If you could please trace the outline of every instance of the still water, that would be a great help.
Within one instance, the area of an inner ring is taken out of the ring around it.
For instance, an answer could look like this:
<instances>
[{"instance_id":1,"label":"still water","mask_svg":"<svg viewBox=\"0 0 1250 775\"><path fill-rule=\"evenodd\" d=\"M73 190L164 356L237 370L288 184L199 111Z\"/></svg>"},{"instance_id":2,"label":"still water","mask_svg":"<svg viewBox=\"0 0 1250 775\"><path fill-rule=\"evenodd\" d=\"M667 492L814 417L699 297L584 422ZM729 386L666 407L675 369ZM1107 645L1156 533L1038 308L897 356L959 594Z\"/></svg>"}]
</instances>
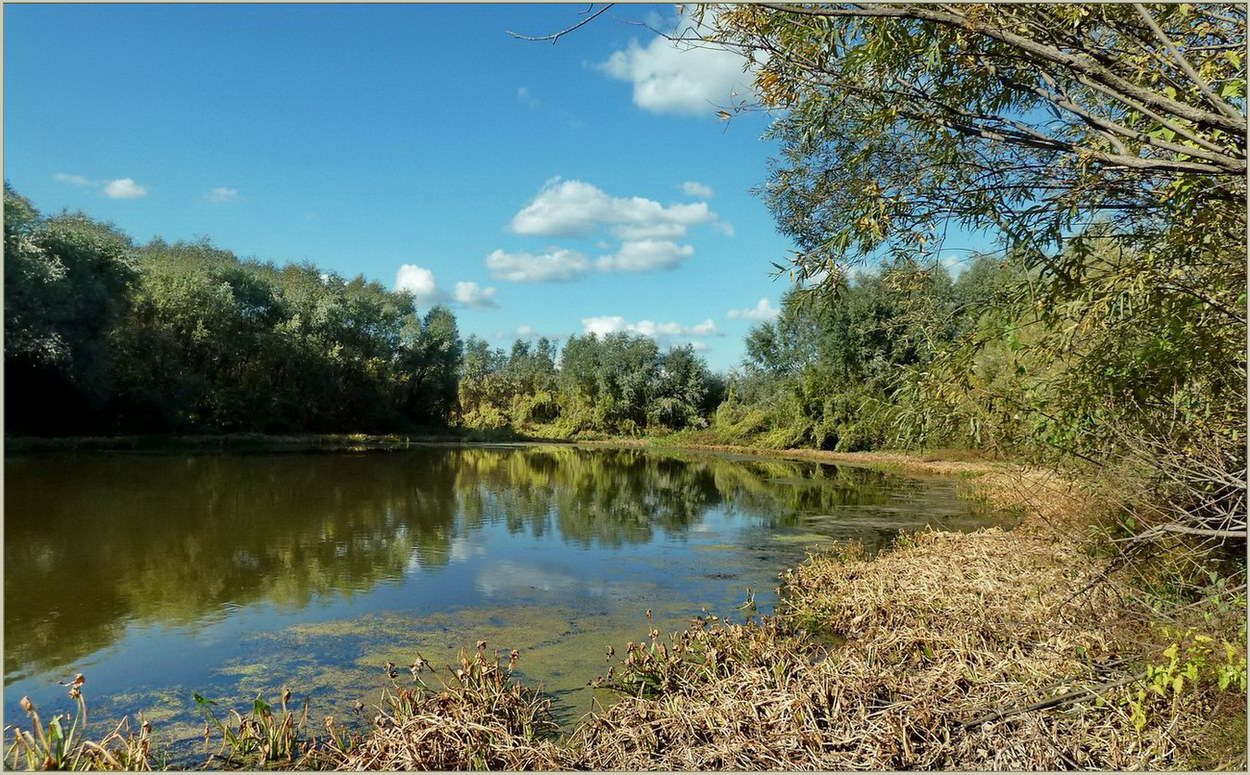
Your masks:
<instances>
[{"instance_id":1,"label":"still water","mask_svg":"<svg viewBox=\"0 0 1250 775\"><path fill-rule=\"evenodd\" d=\"M85 693L97 719L144 711L164 743L196 736L192 692L237 704L290 685L297 702L309 697L314 717L349 718L354 700L375 701L386 680L382 663L410 664L418 652L435 664L451 664L458 648L486 639L491 649L519 649L521 678L548 690L566 722L591 709L590 679L606 671L605 647L645 638L647 608L662 631L678 630L703 609L734 616L751 589L761 614L771 609L778 572L802 560L808 550L852 538L878 549L902 528L974 529L989 520L956 496L954 480L919 480L857 468L718 455L545 446L434 446L410 451L360 454L160 455L115 452L12 457L4 465L4 707L7 724L25 719L17 703L28 694L45 714L71 705L58 681L85 673Z\"/></svg>"}]
</instances>

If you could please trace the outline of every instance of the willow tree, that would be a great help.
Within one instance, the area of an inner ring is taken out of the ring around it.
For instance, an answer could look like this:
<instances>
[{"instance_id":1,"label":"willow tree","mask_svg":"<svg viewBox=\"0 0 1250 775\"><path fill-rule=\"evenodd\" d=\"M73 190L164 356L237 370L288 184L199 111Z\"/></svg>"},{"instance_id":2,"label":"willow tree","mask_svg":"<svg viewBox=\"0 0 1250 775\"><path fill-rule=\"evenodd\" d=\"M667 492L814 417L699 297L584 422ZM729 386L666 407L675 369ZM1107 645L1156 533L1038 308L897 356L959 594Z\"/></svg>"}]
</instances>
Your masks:
<instances>
[{"instance_id":1,"label":"willow tree","mask_svg":"<svg viewBox=\"0 0 1250 775\"><path fill-rule=\"evenodd\" d=\"M988 233L1027 270L1014 322L1044 331L1031 340L1032 364L1046 363L1021 408L1035 413L1040 441L1067 457L1101 465L1135 455L1184 482L1185 530L1244 535L1245 454L1246 306L1246 7L1238 4L845 4L700 6L678 38L686 44L739 50L754 78L756 98L721 113L761 107L778 115L771 131L781 148L763 192L782 229L799 249L778 267L813 291L836 291L849 265L884 258L934 260L951 226ZM952 408L978 387L969 351L923 373L933 406Z\"/></svg>"}]
</instances>

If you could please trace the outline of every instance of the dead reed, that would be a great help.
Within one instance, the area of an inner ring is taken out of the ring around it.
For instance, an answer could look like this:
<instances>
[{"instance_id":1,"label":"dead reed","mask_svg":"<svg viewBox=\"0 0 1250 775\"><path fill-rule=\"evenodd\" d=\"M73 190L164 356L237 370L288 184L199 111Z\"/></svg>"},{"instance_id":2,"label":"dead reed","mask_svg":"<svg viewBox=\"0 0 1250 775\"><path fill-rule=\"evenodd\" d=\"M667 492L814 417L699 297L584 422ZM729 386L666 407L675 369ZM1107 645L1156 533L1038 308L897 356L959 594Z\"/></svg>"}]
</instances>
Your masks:
<instances>
[{"instance_id":1,"label":"dead reed","mask_svg":"<svg viewBox=\"0 0 1250 775\"><path fill-rule=\"evenodd\" d=\"M132 728L128 718L123 718L113 730L96 742L85 738L88 716L87 705L82 689L86 678L80 673L67 683L68 695L77 704L74 715L56 714L44 725L34 704L28 697L23 697L20 704L32 723L29 731L19 726L5 726L5 741L12 740L5 752L5 759L14 769L144 771L153 770L152 726L140 716L137 731Z\"/></svg>"},{"instance_id":2,"label":"dead reed","mask_svg":"<svg viewBox=\"0 0 1250 775\"><path fill-rule=\"evenodd\" d=\"M511 678L520 656L514 649L505 663L499 656L488 656L485 642L479 642L475 651L460 653L459 666L446 681L420 657L408 668L414 678L412 687L393 686L375 707L371 730L363 734L335 734L333 719L325 720L331 736L315 749L319 763L340 770L511 770L555 768L557 749L552 741L558 729L552 718L550 701ZM427 671L439 679L440 689L427 686L422 675Z\"/></svg>"},{"instance_id":3,"label":"dead reed","mask_svg":"<svg viewBox=\"0 0 1250 775\"><path fill-rule=\"evenodd\" d=\"M364 715L368 729L350 729L328 717L323 732L309 732L307 706L297 717L284 690L277 712L259 698L247 716L233 711L221 722L205 700L206 716L222 738L209 766L344 770L699 769L957 769L962 770L1181 769L1245 766L1245 586L1220 586L1206 603L1155 609L1141 606L1133 577L1108 573L1109 559L1079 512L1093 501L1072 484L1044 474L997 469L967 482L971 495L1024 514L1020 528L969 533L923 532L899 537L891 550L870 558L856 545L816 556L782 574L776 615L735 623L710 615L696 618L685 631L664 635L649 625L645 640L627 644L600 684L619 693L617 703L587 716L567 740L557 741L549 700L514 680L519 653L488 655L484 641L441 674L418 655L404 678L394 664L385 665L391 685ZM148 767L148 725L138 737L119 730L99 745L78 741L78 726L44 730L31 706L35 732L19 731L9 753L13 766L119 769Z\"/></svg>"}]
</instances>

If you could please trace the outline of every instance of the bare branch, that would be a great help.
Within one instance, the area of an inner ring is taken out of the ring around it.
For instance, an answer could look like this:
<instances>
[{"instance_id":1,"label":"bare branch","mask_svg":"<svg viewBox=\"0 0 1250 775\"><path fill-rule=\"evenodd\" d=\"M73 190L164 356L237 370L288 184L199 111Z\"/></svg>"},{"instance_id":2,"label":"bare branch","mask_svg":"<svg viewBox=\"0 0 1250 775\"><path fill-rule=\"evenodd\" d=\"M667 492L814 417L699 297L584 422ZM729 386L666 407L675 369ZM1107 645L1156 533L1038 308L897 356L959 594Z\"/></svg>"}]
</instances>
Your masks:
<instances>
[{"instance_id":1,"label":"bare branch","mask_svg":"<svg viewBox=\"0 0 1250 775\"><path fill-rule=\"evenodd\" d=\"M614 3L608 3L603 7L578 23L560 31L548 35L538 36L529 36L510 31L507 34L514 38L527 41L545 41L549 40L554 44L558 42L559 38L576 30L586 25L613 7Z\"/></svg>"}]
</instances>

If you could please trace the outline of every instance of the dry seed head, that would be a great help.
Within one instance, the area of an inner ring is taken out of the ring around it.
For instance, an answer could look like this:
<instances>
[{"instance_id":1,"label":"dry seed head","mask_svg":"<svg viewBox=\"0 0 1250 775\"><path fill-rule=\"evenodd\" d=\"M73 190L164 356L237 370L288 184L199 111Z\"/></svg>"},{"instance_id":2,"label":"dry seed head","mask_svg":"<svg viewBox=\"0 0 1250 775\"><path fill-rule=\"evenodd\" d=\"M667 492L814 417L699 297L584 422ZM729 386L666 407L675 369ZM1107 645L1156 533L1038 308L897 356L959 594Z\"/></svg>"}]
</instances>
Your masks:
<instances>
[{"instance_id":1,"label":"dry seed head","mask_svg":"<svg viewBox=\"0 0 1250 775\"><path fill-rule=\"evenodd\" d=\"M484 640L479 640L476 645L477 650L483 652L486 650L487 642Z\"/></svg>"},{"instance_id":2,"label":"dry seed head","mask_svg":"<svg viewBox=\"0 0 1250 775\"><path fill-rule=\"evenodd\" d=\"M23 696L20 701L20 705L23 710L28 713L33 713L35 710L35 706L28 696Z\"/></svg>"}]
</instances>

